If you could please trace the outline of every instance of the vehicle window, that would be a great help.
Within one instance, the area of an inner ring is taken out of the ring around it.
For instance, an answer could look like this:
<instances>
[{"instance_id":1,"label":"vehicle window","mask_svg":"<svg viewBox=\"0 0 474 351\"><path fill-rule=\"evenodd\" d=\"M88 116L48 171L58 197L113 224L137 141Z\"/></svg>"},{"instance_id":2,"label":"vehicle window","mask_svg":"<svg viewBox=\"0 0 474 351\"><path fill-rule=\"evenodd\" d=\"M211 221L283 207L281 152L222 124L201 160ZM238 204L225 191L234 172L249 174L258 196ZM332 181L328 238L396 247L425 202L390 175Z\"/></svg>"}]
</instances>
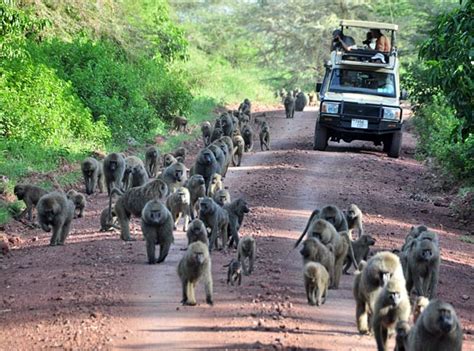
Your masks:
<instances>
[{"instance_id":1,"label":"vehicle window","mask_svg":"<svg viewBox=\"0 0 474 351\"><path fill-rule=\"evenodd\" d=\"M391 97L395 97L395 82L394 75L392 74L376 72L341 69L334 69L328 92L345 92L376 95Z\"/></svg>"}]
</instances>

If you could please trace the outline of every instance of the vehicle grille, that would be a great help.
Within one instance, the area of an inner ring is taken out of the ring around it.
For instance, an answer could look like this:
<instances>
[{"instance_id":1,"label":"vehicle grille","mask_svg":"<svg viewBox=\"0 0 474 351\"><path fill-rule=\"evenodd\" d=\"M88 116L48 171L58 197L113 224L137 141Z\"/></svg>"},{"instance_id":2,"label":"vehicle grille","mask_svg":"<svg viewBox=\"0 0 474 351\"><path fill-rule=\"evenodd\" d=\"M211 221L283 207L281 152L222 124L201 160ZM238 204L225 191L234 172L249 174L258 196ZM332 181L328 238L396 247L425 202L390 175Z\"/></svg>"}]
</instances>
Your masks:
<instances>
[{"instance_id":1,"label":"vehicle grille","mask_svg":"<svg viewBox=\"0 0 474 351\"><path fill-rule=\"evenodd\" d=\"M369 118L380 118L381 116L381 107L379 106L350 103L344 103L343 106L343 115L357 116Z\"/></svg>"}]
</instances>

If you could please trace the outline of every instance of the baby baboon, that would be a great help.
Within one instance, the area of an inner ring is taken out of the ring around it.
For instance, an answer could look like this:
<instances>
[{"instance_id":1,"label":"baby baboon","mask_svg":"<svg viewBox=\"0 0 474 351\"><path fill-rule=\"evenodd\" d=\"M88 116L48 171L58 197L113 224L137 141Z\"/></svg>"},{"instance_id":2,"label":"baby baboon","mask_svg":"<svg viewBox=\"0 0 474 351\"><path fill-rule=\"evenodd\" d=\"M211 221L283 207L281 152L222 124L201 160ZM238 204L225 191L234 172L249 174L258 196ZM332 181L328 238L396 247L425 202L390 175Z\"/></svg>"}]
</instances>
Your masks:
<instances>
[{"instance_id":1,"label":"baby baboon","mask_svg":"<svg viewBox=\"0 0 474 351\"><path fill-rule=\"evenodd\" d=\"M160 199L162 200L168 195L168 188L165 182L160 179L155 179L145 185L127 190L117 201L114 207L120 226L121 232L121 239L125 241L131 241L129 223L131 215L137 216L141 216L143 208L148 201L156 199ZM109 215L111 212L111 204L109 201Z\"/></svg>"},{"instance_id":2,"label":"baby baboon","mask_svg":"<svg viewBox=\"0 0 474 351\"><path fill-rule=\"evenodd\" d=\"M200 197L205 197L206 193L205 182L203 176L198 174L195 174L186 181L185 185L189 191L190 195L190 211L191 219L194 219L196 216L196 205Z\"/></svg>"},{"instance_id":3,"label":"baby baboon","mask_svg":"<svg viewBox=\"0 0 474 351\"><path fill-rule=\"evenodd\" d=\"M247 98L245 98L243 102L239 105L238 111L249 116L251 115L251 103L249 99Z\"/></svg>"},{"instance_id":4,"label":"baby baboon","mask_svg":"<svg viewBox=\"0 0 474 351\"><path fill-rule=\"evenodd\" d=\"M249 275L253 272L256 255L256 242L254 238L249 236L245 236L239 241L237 249L238 255L238 259L242 265L244 275ZM247 258L249 263L249 267L247 269L247 264L246 262Z\"/></svg>"},{"instance_id":5,"label":"baby baboon","mask_svg":"<svg viewBox=\"0 0 474 351\"><path fill-rule=\"evenodd\" d=\"M171 245L174 241L173 232L173 220L171 214L166 207L158 200L154 199L147 202L142 211L141 216L141 229L146 241L146 246L148 262L150 264L160 263L164 261L168 254ZM156 259L155 252L155 246L160 245L160 251L158 259Z\"/></svg>"},{"instance_id":6,"label":"baby baboon","mask_svg":"<svg viewBox=\"0 0 474 351\"><path fill-rule=\"evenodd\" d=\"M112 188L123 189L122 185L122 181L124 176L125 168L125 159L122 154L116 153L112 153L107 155L103 163L103 168L107 190L110 197Z\"/></svg>"},{"instance_id":7,"label":"baby baboon","mask_svg":"<svg viewBox=\"0 0 474 351\"><path fill-rule=\"evenodd\" d=\"M239 286L241 285L242 275L242 265L240 261L234 258L230 261L231 262L223 267L228 267L227 280L227 284L231 284L233 287L237 281Z\"/></svg>"},{"instance_id":8,"label":"baby baboon","mask_svg":"<svg viewBox=\"0 0 474 351\"><path fill-rule=\"evenodd\" d=\"M149 177L156 177L160 161L159 162L160 156L160 152L158 148L154 146L151 146L146 150L145 155L145 166L147 173Z\"/></svg>"},{"instance_id":9,"label":"baby baboon","mask_svg":"<svg viewBox=\"0 0 474 351\"><path fill-rule=\"evenodd\" d=\"M220 172L219 172L224 178L226 173L225 173L227 169L226 165L227 159L226 161L226 156L220 147L212 143L208 146L209 151L210 149L214 154L216 160L220 167Z\"/></svg>"},{"instance_id":10,"label":"baby baboon","mask_svg":"<svg viewBox=\"0 0 474 351\"><path fill-rule=\"evenodd\" d=\"M410 332L408 339L408 346L407 350L414 351L422 351L426 350L435 351L441 351L445 350L462 351L463 335L462 328L453 306L440 300L436 299L431 301L423 312Z\"/></svg>"},{"instance_id":11,"label":"baby baboon","mask_svg":"<svg viewBox=\"0 0 474 351\"><path fill-rule=\"evenodd\" d=\"M223 186L222 180L222 176L220 174L216 173L214 173L211 177L207 193L207 196L212 197L220 190L224 189Z\"/></svg>"},{"instance_id":12,"label":"baby baboon","mask_svg":"<svg viewBox=\"0 0 474 351\"><path fill-rule=\"evenodd\" d=\"M178 188L184 186L187 179L187 170L184 164L180 162L176 162L164 169L162 173L159 177L167 184L169 192L172 193Z\"/></svg>"},{"instance_id":13,"label":"baby baboon","mask_svg":"<svg viewBox=\"0 0 474 351\"><path fill-rule=\"evenodd\" d=\"M222 249L227 245L229 217L227 211L222 208L214 202L211 198L206 197L200 199L200 218L208 228L211 228L211 233L210 237L209 250L212 250L214 246L218 247L218 242L217 240L218 236L221 236L222 242Z\"/></svg>"},{"instance_id":14,"label":"baby baboon","mask_svg":"<svg viewBox=\"0 0 474 351\"><path fill-rule=\"evenodd\" d=\"M203 280L206 296L206 301L209 305L213 305L213 284L211 272L211 261L207 245L199 241L190 244L184 256L180 261L178 265L178 274L182 283L182 304L192 306L196 305L195 291L195 287L199 280Z\"/></svg>"},{"instance_id":15,"label":"baby baboon","mask_svg":"<svg viewBox=\"0 0 474 351\"><path fill-rule=\"evenodd\" d=\"M204 144L204 146L208 146L211 142L212 130L213 132L210 122L206 121L202 123L201 128L202 135Z\"/></svg>"},{"instance_id":16,"label":"baby baboon","mask_svg":"<svg viewBox=\"0 0 474 351\"><path fill-rule=\"evenodd\" d=\"M117 217L114 209L112 209L111 214L111 218L109 221L109 211L108 207L104 209L103 209L100 216L100 223L101 227L100 230L101 232L105 232L110 230L114 228L116 229L120 229L119 225L118 227Z\"/></svg>"},{"instance_id":17,"label":"baby baboon","mask_svg":"<svg viewBox=\"0 0 474 351\"><path fill-rule=\"evenodd\" d=\"M219 127L215 126L212 132L210 142L211 140L211 143L219 139L223 136L224 136L224 133L221 127Z\"/></svg>"},{"instance_id":18,"label":"baby baboon","mask_svg":"<svg viewBox=\"0 0 474 351\"><path fill-rule=\"evenodd\" d=\"M413 308L413 319L414 325L421 314L428 305L429 303L429 299L423 296L418 296L415 300Z\"/></svg>"},{"instance_id":19,"label":"baby baboon","mask_svg":"<svg viewBox=\"0 0 474 351\"><path fill-rule=\"evenodd\" d=\"M233 155L232 162L234 166L240 166L245 146L245 142L242 136L240 135L234 135L233 139L234 149Z\"/></svg>"},{"instance_id":20,"label":"baby baboon","mask_svg":"<svg viewBox=\"0 0 474 351\"><path fill-rule=\"evenodd\" d=\"M203 148L199 153L196 159L194 167L194 174L202 175L205 181L206 191L208 191L212 175L216 173L220 174L221 169L212 151L207 148Z\"/></svg>"},{"instance_id":21,"label":"baby baboon","mask_svg":"<svg viewBox=\"0 0 474 351\"><path fill-rule=\"evenodd\" d=\"M214 193L213 199L218 205L222 207L227 204L230 204L231 202L231 197L229 191L225 190L226 189L221 189Z\"/></svg>"},{"instance_id":22,"label":"baby baboon","mask_svg":"<svg viewBox=\"0 0 474 351\"><path fill-rule=\"evenodd\" d=\"M253 131L250 125L244 125L241 130L243 139L244 139L244 151L247 152L251 152L253 148Z\"/></svg>"},{"instance_id":23,"label":"baby baboon","mask_svg":"<svg viewBox=\"0 0 474 351\"><path fill-rule=\"evenodd\" d=\"M245 214L250 212L247 202L244 199L240 198L224 206L224 208L227 212L229 217L229 222L228 233L230 238L229 247L231 247L235 244L238 247L239 239L239 231L241 226L243 222L244 216Z\"/></svg>"},{"instance_id":24,"label":"baby baboon","mask_svg":"<svg viewBox=\"0 0 474 351\"><path fill-rule=\"evenodd\" d=\"M269 128L266 122L264 121L262 124L262 126L259 134L261 149L261 151L264 151L264 147L267 149L265 150L270 150L270 133Z\"/></svg>"},{"instance_id":25,"label":"baby baboon","mask_svg":"<svg viewBox=\"0 0 474 351\"><path fill-rule=\"evenodd\" d=\"M188 241L188 246L192 243L198 241L202 242L207 245L209 245L208 235L207 230L203 222L199 219L194 219L189 225L186 234Z\"/></svg>"},{"instance_id":26,"label":"baby baboon","mask_svg":"<svg viewBox=\"0 0 474 351\"><path fill-rule=\"evenodd\" d=\"M37 186L25 184L17 184L14 188L14 193L21 202L22 199L27 207L15 218L18 220L22 218L27 212L28 216L28 220L31 221L32 219L32 215L33 207L37 206L38 202L42 196L47 194L47 191Z\"/></svg>"},{"instance_id":27,"label":"baby baboon","mask_svg":"<svg viewBox=\"0 0 474 351\"><path fill-rule=\"evenodd\" d=\"M304 265L304 281L306 293L308 304L314 306L314 305L319 306L325 303L326 300L330 277L325 267L321 264L317 262L309 262Z\"/></svg>"},{"instance_id":28,"label":"baby baboon","mask_svg":"<svg viewBox=\"0 0 474 351\"><path fill-rule=\"evenodd\" d=\"M337 206L333 205L327 205L322 208L319 214L319 218L323 219L331 223L335 227L336 231L340 232L348 230L348 226L346 218L344 214Z\"/></svg>"},{"instance_id":29,"label":"baby baboon","mask_svg":"<svg viewBox=\"0 0 474 351\"><path fill-rule=\"evenodd\" d=\"M183 231L186 231L188 226L190 214L190 194L188 189L184 187L176 188L176 191L169 196L166 201L166 205L171 213L174 224L174 229L177 229L177 224L182 214L184 220Z\"/></svg>"},{"instance_id":30,"label":"baby baboon","mask_svg":"<svg viewBox=\"0 0 474 351\"><path fill-rule=\"evenodd\" d=\"M79 218L83 217L84 211L86 204L86 199L84 195L79 193L72 189L67 192L67 198L73 202L74 203L75 209L74 218L80 217ZM75 212L78 211L78 213Z\"/></svg>"},{"instance_id":31,"label":"baby baboon","mask_svg":"<svg viewBox=\"0 0 474 351\"><path fill-rule=\"evenodd\" d=\"M47 232L51 231L52 226L52 236L50 242L50 246L63 245L70 230L70 225L74 215L75 207L72 201L67 198L65 194L58 192L51 192L41 197L37 205L39 223L42 229Z\"/></svg>"},{"instance_id":32,"label":"baby baboon","mask_svg":"<svg viewBox=\"0 0 474 351\"><path fill-rule=\"evenodd\" d=\"M166 168L172 165L173 164L178 162L178 160L170 153L168 153L164 155L163 160L163 167Z\"/></svg>"},{"instance_id":33,"label":"baby baboon","mask_svg":"<svg viewBox=\"0 0 474 351\"><path fill-rule=\"evenodd\" d=\"M223 135L227 136L231 136L233 132L234 128L233 120L231 116L229 114L225 113L220 116L220 117L223 134Z\"/></svg>"},{"instance_id":34,"label":"baby baboon","mask_svg":"<svg viewBox=\"0 0 474 351\"><path fill-rule=\"evenodd\" d=\"M393 253L384 251L378 253L369 259L368 262L362 261L359 268L361 272L356 274L353 285L353 293L356 303L356 320L359 333L364 334L369 332L372 325L370 321L373 314L375 302L377 297L389 280L398 280L405 284L405 280L399 258Z\"/></svg>"},{"instance_id":35,"label":"baby baboon","mask_svg":"<svg viewBox=\"0 0 474 351\"><path fill-rule=\"evenodd\" d=\"M294 118L295 106L295 100L293 96L292 95L292 91L288 92L283 102L285 108L286 118Z\"/></svg>"},{"instance_id":36,"label":"baby baboon","mask_svg":"<svg viewBox=\"0 0 474 351\"><path fill-rule=\"evenodd\" d=\"M403 320L399 320L396 324L395 331L396 345L394 351L408 351L408 338L410 330L410 326L408 322Z\"/></svg>"},{"instance_id":37,"label":"baby baboon","mask_svg":"<svg viewBox=\"0 0 474 351\"><path fill-rule=\"evenodd\" d=\"M173 119L173 125L175 130L179 132L180 131L187 132L187 127L188 121L186 117L182 116L174 116Z\"/></svg>"},{"instance_id":38,"label":"baby baboon","mask_svg":"<svg viewBox=\"0 0 474 351\"><path fill-rule=\"evenodd\" d=\"M364 233L362 222L363 216L362 212L358 207L357 205L353 204L351 204L345 213L349 231L351 231L351 232L357 228L358 232L358 238L365 234Z\"/></svg>"},{"instance_id":39,"label":"baby baboon","mask_svg":"<svg viewBox=\"0 0 474 351\"><path fill-rule=\"evenodd\" d=\"M325 268L329 275L329 279L328 284L332 285L335 279L334 273L335 259L333 251L335 250L331 243L327 246L323 245L320 241L314 238L307 238L303 243L303 248L299 251L303 258L303 263L304 265L309 262L318 262L322 264Z\"/></svg>"},{"instance_id":40,"label":"baby baboon","mask_svg":"<svg viewBox=\"0 0 474 351\"><path fill-rule=\"evenodd\" d=\"M88 157L81 164L81 170L84 178L86 195L90 195L93 194L97 186L99 187L99 191L102 193L105 187L104 184L105 179L104 178L103 166L102 162L95 159L96 158Z\"/></svg>"},{"instance_id":41,"label":"baby baboon","mask_svg":"<svg viewBox=\"0 0 474 351\"><path fill-rule=\"evenodd\" d=\"M356 240L351 242L352 246L352 250L348 250L348 256L346 257L345 264L343 271L344 274L348 274L348 271L352 263L354 262L358 265L354 268L356 269L362 260L367 260L370 250L370 246L374 245L376 241L372 236L363 234L360 238Z\"/></svg>"},{"instance_id":42,"label":"baby baboon","mask_svg":"<svg viewBox=\"0 0 474 351\"><path fill-rule=\"evenodd\" d=\"M397 321L408 321L410 314L410 301L405 287L405 283L403 280L391 279L383 289L376 299L373 318L373 329L375 338L377 343L377 347L379 351L387 351L387 338L394 333Z\"/></svg>"}]
</instances>

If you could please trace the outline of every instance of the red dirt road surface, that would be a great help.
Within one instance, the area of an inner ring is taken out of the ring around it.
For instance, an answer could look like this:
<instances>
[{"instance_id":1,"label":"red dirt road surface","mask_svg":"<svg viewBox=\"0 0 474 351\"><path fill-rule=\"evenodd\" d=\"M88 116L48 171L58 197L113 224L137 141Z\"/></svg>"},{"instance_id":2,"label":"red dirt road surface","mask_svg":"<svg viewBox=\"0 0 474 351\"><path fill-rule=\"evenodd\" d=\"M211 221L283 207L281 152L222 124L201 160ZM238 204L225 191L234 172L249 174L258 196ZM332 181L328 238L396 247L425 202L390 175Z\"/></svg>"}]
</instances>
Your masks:
<instances>
[{"instance_id":1,"label":"red dirt road surface","mask_svg":"<svg viewBox=\"0 0 474 351\"><path fill-rule=\"evenodd\" d=\"M292 248L313 209L332 203L344 208L354 202L363 210L365 231L377 239L374 251L398 249L412 225L424 224L439 233L442 259L438 297L453 304L464 327L464 350L474 350L473 328L474 304L474 261L473 246L458 239L473 230L472 223L459 223L450 214L447 198L430 192L425 167L413 158L415 141L411 133L405 133L403 150L400 159L390 159L370 143L331 144L326 152L312 151L312 143L316 110L310 109L291 120L284 119L284 111L266 111L265 117L271 129L272 151L261 152L257 141L253 152L244 155L242 166L231 168L224 182L234 200L244 196L252 209L246 217L240 234L255 236L258 250L255 272L250 276L244 276L241 286L226 286L226 265L236 254L235 249L212 252L212 270L214 282L214 306L206 306L203 285L198 283L196 294L198 305L194 307L180 306L181 286L175 270L186 245L185 234L179 230L175 232L175 242L164 264L147 265L145 247L137 218L132 224L137 242L120 242L118 232L99 233L99 213L108 203L104 194L90 196L85 218L76 220L65 247L48 247L49 234L14 223L6 225L4 232L16 245L10 254L0 259L0 350L26 350L43 348L136 350L143 349L234 349L374 350L376 346L373 336L359 336L355 323L355 306L351 290L354 275L344 275L339 290L330 290L326 304L318 308L307 304L303 284L301 255ZM197 141L186 146L194 155L202 144ZM189 168L192 164L191 157L185 162ZM395 345L392 337L390 347Z\"/></svg>"}]
</instances>

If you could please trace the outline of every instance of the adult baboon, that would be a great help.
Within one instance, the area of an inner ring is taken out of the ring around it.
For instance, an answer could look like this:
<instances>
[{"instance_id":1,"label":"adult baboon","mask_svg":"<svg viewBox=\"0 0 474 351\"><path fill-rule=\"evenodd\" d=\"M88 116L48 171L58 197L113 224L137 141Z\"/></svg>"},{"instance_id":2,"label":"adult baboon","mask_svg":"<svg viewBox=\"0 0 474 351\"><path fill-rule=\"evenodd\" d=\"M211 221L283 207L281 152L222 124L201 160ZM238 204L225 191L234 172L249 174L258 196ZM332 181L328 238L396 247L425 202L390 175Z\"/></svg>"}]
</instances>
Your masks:
<instances>
[{"instance_id":1,"label":"adult baboon","mask_svg":"<svg viewBox=\"0 0 474 351\"><path fill-rule=\"evenodd\" d=\"M103 164L103 168L107 190L109 197L111 194L112 188L123 189L122 183L124 175L125 169L125 159L122 154L118 153L111 153L105 157Z\"/></svg>"},{"instance_id":2,"label":"adult baboon","mask_svg":"<svg viewBox=\"0 0 474 351\"><path fill-rule=\"evenodd\" d=\"M149 181L149 178L146 170L144 165L143 164L139 164L132 167L131 172L129 176L129 186L130 188L144 185L145 184Z\"/></svg>"},{"instance_id":3,"label":"adult baboon","mask_svg":"<svg viewBox=\"0 0 474 351\"><path fill-rule=\"evenodd\" d=\"M224 133L221 127L217 127L216 125L213 130L211 136L211 140L210 138L211 143L219 139L223 136L224 136Z\"/></svg>"},{"instance_id":4,"label":"adult baboon","mask_svg":"<svg viewBox=\"0 0 474 351\"><path fill-rule=\"evenodd\" d=\"M295 106L295 100L293 96L292 97L292 92L288 92L283 102L285 108L286 118L294 118Z\"/></svg>"},{"instance_id":5,"label":"adult baboon","mask_svg":"<svg viewBox=\"0 0 474 351\"><path fill-rule=\"evenodd\" d=\"M176 188L176 191L169 196L166 201L166 205L170 212L174 223L174 229L177 229L177 224L181 216L183 216L184 223L183 226L183 231L186 231L188 226L190 215L190 194L188 189L184 187Z\"/></svg>"},{"instance_id":6,"label":"adult baboon","mask_svg":"<svg viewBox=\"0 0 474 351\"><path fill-rule=\"evenodd\" d=\"M244 275L250 275L254 269L254 265L256 257L256 242L254 238L249 236L244 236L239 242L237 247L238 259L242 265ZM247 259L249 264L247 269Z\"/></svg>"},{"instance_id":7,"label":"adult baboon","mask_svg":"<svg viewBox=\"0 0 474 351\"><path fill-rule=\"evenodd\" d=\"M232 203L231 202L231 196L228 190L224 189L223 189L216 191L213 197L213 199L219 206L224 207L224 205Z\"/></svg>"},{"instance_id":8,"label":"adult baboon","mask_svg":"<svg viewBox=\"0 0 474 351\"><path fill-rule=\"evenodd\" d=\"M220 165L217 161L213 152L207 148L203 148L199 153L196 159L195 164L193 168L194 170L194 174L202 175L205 181L206 191L208 191L212 175L216 173L220 174L221 170Z\"/></svg>"},{"instance_id":9,"label":"adult baboon","mask_svg":"<svg viewBox=\"0 0 474 351\"><path fill-rule=\"evenodd\" d=\"M363 234L364 236L363 223L362 225L363 216L362 212L357 205L353 204L351 204L345 213L346 220L348 225L348 228L351 233L357 228L358 232L358 238L360 238ZM352 233L351 235L351 240L352 238Z\"/></svg>"},{"instance_id":10,"label":"adult baboon","mask_svg":"<svg viewBox=\"0 0 474 351\"><path fill-rule=\"evenodd\" d=\"M79 218L83 217L84 211L86 204L86 199L84 195L77 192L77 191L70 189L67 193L67 198L73 202L75 207L74 216L74 218L80 217ZM77 213L75 212L78 211Z\"/></svg>"},{"instance_id":11,"label":"adult baboon","mask_svg":"<svg viewBox=\"0 0 474 351\"><path fill-rule=\"evenodd\" d=\"M234 135L233 139L234 149L233 155L232 162L234 166L240 166L245 146L245 142L242 136L240 135Z\"/></svg>"},{"instance_id":12,"label":"adult baboon","mask_svg":"<svg viewBox=\"0 0 474 351\"><path fill-rule=\"evenodd\" d=\"M242 131L242 128L250 123L250 116L246 114L242 114L242 112L239 116L239 127Z\"/></svg>"},{"instance_id":13,"label":"adult baboon","mask_svg":"<svg viewBox=\"0 0 474 351\"><path fill-rule=\"evenodd\" d=\"M125 158L125 170L123 174L123 188L126 190L132 188L132 179L131 181L132 170L134 167L139 165L143 167L144 170L146 168L145 167L142 160L141 160L136 156L128 156L126 157Z\"/></svg>"},{"instance_id":14,"label":"adult baboon","mask_svg":"<svg viewBox=\"0 0 474 351\"><path fill-rule=\"evenodd\" d=\"M112 229L121 229L118 225L117 217L114 209L112 207L111 213L111 217L109 220L109 209L108 207L104 209L103 209L100 216L100 232L104 232L108 231Z\"/></svg>"},{"instance_id":15,"label":"adult baboon","mask_svg":"<svg viewBox=\"0 0 474 351\"><path fill-rule=\"evenodd\" d=\"M220 190L224 189L223 186L222 180L222 176L220 174L216 173L211 176L211 178L207 192L207 196L212 197Z\"/></svg>"},{"instance_id":16,"label":"adult baboon","mask_svg":"<svg viewBox=\"0 0 474 351\"><path fill-rule=\"evenodd\" d=\"M232 156L231 151L232 153L233 149L229 149L227 144L222 138L213 142L209 147L212 149L213 146L216 146L221 149L222 153L224 156L223 171L221 172L224 176L226 174L230 165L232 160ZM218 159L218 155L216 153L216 159Z\"/></svg>"},{"instance_id":17,"label":"adult baboon","mask_svg":"<svg viewBox=\"0 0 474 351\"><path fill-rule=\"evenodd\" d=\"M395 331L396 345L394 351L408 351L408 338L410 330L410 326L408 322L403 320L399 320L396 324Z\"/></svg>"},{"instance_id":18,"label":"adult baboon","mask_svg":"<svg viewBox=\"0 0 474 351\"><path fill-rule=\"evenodd\" d=\"M158 148L154 146L151 146L146 150L145 155L145 167L149 177L156 177L160 162L160 152Z\"/></svg>"},{"instance_id":19,"label":"adult baboon","mask_svg":"<svg viewBox=\"0 0 474 351\"><path fill-rule=\"evenodd\" d=\"M96 158L88 157L81 164L81 170L84 178L86 195L92 195L98 185L100 193L104 192L104 187L105 189L104 183L105 179L104 178L103 166L102 162L95 159Z\"/></svg>"},{"instance_id":20,"label":"adult baboon","mask_svg":"<svg viewBox=\"0 0 474 351\"><path fill-rule=\"evenodd\" d=\"M242 136L244 140L244 151L247 152L251 152L253 148L253 131L250 125L244 125L241 130Z\"/></svg>"},{"instance_id":21,"label":"adult baboon","mask_svg":"<svg viewBox=\"0 0 474 351\"><path fill-rule=\"evenodd\" d=\"M251 103L249 99L247 98L245 98L243 102L239 105L238 111L242 113L242 114L246 114L249 116L251 116Z\"/></svg>"},{"instance_id":22,"label":"adult baboon","mask_svg":"<svg viewBox=\"0 0 474 351\"><path fill-rule=\"evenodd\" d=\"M297 93L295 100L295 111L301 112L302 111L303 111L307 104L307 98L305 93L300 91L300 92Z\"/></svg>"},{"instance_id":23,"label":"adult baboon","mask_svg":"<svg viewBox=\"0 0 474 351\"><path fill-rule=\"evenodd\" d=\"M208 147L209 150L214 153L216 160L220 167L220 173L224 178L227 170L226 163L227 161L226 156L220 147L215 144L211 143Z\"/></svg>"},{"instance_id":24,"label":"adult baboon","mask_svg":"<svg viewBox=\"0 0 474 351\"><path fill-rule=\"evenodd\" d=\"M188 179L185 184L186 188L189 190L190 196L190 214L192 220L196 217L196 205L200 197L205 197L206 195L205 181L202 175L198 174L195 174Z\"/></svg>"},{"instance_id":25,"label":"adult baboon","mask_svg":"<svg viewBox=\"0 0 474 351\"><path fill-rule=\"evenodd\" d=\"M245 214L250 212L247 202L244 199L240 198L233 201L229 204L224 205L224 209L227 211L229 218L229 222L228 233L230 238L229 247L231 247L235 244L238 247L239 239L239 231L241 226L243 222L244 216Z\"/></svg>"},{"instance_id":26,"label":"adult baboon","mask_svg":"<svg viewBox=\"0 0 474 351\"><path fill-rule=\"evenodd\" d=\"M359 265L362 260L367 260L370 250L370 246L375 245L376 240L369 235L364 234L360 238L356 240L351 242L352 246L352 250L348 250L348 255L345 260L345 265L343 269L343 273L347 275L351 264L355 262L356 266L355 269L357 269Z\"/></svg>"},{"instance_id":27,"label":"adult baboon","mask_svg":"<svg viewBox=\"0 0 474 351\"><path fill-rule=\"evenodd\" d=\"M183 116L174 116L173 119L173 125L175 130L179 132L181 131L186 132L187 132L187 128L188 122L187 118Z\"/></svg>"},{"instance_id":28,"label":"adult baboon","mask_svg":"<svg viewBox=\"0 0 474 351\"><path fill-rule=\"evenodd\" d=\"M47 232L50 232L52 226L52 236L50 242L50 246L63 245L70 230L70 225L74 215L75 207L72 201L67 198L65 194L58 192L51 192L41 197L38 202L37 207L39 223L42 229Z\"/></svg>"},{"instance_id":29,"label":"adult baboon","mask_svg":"<svg viewBox=\"0 0 474 351\"><path fill-rule=\"evenodd\" d=\"M442 351L446 350L455 351L462 351L463 335L462 328L455 311L452 305L437 299L433 299L420 316L414 326L411 330L408 339L408 350L413 351L422 351L426 350L435 351Z\"/></svg>"},{"instance_id":30,"label":"adult baboon","mask_svg":"<svg viewBox=\"0 0 474 351\"><path fill-rule=\"evenodd\" d=\"M310 261L304 265L303 274L304 272L304 282L305 288L308 304L313 305L319 306L325 303L327 295L330 277L325 267L321 264L317 262L312 262Z\"/></svg>"},{"instance_id":31,"label":"adult baboon","mask_svg":"<svg viewBox=\"0 0 474 351\"><path fill-rule=\"evenodd\" d=\"M201 129L203 140L204 146L208 146L210 143L213 130L211 123L207 121L206 121L201 124Z\"/></svg>"},{"instance_id":32,"label":"adult baboon","mask_svg":"<svg viewBox=\"0 0 474 351\"><path fill-rule=\"evenodd\" d=\"M242 265L240 261L234 258L230 261L231 262L223 267L228 267L227 280L227 284L231 284L233 287L237 281L239 286L241 285L242 275Z\"/></svg>"},{"instance_id":33,"label":"adult baboon","mask_svg":"<svg viewBox=\"0 0 474 351\"><path fill-rule=\"evenodd\" d=\"M171 214L163 203L156 199L154 199L147 202L142 211L141 216L141 229L146 241L146 246L148 262L150 264L160 263L164 261L168 254L171 245L174 241L173 232L173 220ZM160 245L160 251L158 260L155 255L155 246Z\"/></svg>"},{"instance_id":34,"label":"adult baboon","mask_svg":"<svg viewBox=\"0 0 474 351\"><path fill-rule=\"evenodd\" d=\"M270 133L269 128L266 122L264 121L261 128L259 135L261 148L261 151L264 151L264 148L265 146L266 150L270 150Z\"/></svg>"},{"instance_id":35,"label":"adult baboon","mask_svg":"<svg viewBox=\"0 0 474 351\"><path fill-rule=\"evenodd\" d=\"M206 226L211 229L209 248L209 250L212 250L214 246L218 247L218 236L221 236L222 242L222 249L227 245L229 217L227 211L225 210L215 203L213 199L206 197L200 199L200 211L199 218L203 221Z\"/></svg>"},{"instance_id":36,"label":"adult baboon","mask_svg":"<svg viewBox=\"0 0 474 351\"><path fill-rule=\"evenodd\" d=\"M203 222L199 219L194 219L189 225L187 231L186 230L186 235L188 242L188 246L192 243L198 241L200 241L207 245L209 245L208 235L206 227Z\"/></svg>"},{"instance_id":37,"label":"adult baboon","mask_svg":"<svg viewBox=\"0 0 474 351\"><path fill-rule=\"evenodd\" d=\"M167 184L169 192L172 193L178 188L184 186L187 179L187 170L184 164L180 162L176 162L165 168L159 178L163 180Z\"/></svg>"},{"instance_id":38,"label":"adult baboon","mask_svg":"<svg viewBox=\"0 0 474 351\"><path fill-rule=\"evenodd\" d=\"M227 113L223 113L220 117L223 134L224 136L228 136L230 137L232 135L234 128L233 118Z\"/></svg>"},{"instance_id":39,"label":"adult baboon","mask_svg":"<svg viewBox=\"0 0 474 351\"><path fill-rule=\"evenodd\" d=\"M215 142L218 143L225 143L232 159L234 151L234 145L232 137L226 136L224 136L222 137Z\"/></svg>"},{"instance_id":40,"label":"adult baboon","mask_svg":"<svg viewBox=\"0 0 474 351\"><path fill-rule=\"evenodd\" d=\"M213 305L213 284L211 272L211 261L208 248L204 243L198 241L190 244L184 256L180 261L178 265L178 274L182 283L182 304L192 306L196 305L195 291L195 287L199 280L203 280L206 296L206 302L211 305Z\"/></svg>"},{"instance_id":41,"label":"adult baboon","mask_svg":"<svg viewBox=\"0 0 474 351\"><path fill-rule=\"evenodd\" d=\"M179 162L184 163L184 162L186 158L187 151L185 147L177 147L176 149L171 152L171 153Z\"/></svg>"},{"instance_id":42,"label":"adult baboon","mask_svg":"<svg viewBox=\"0 0 474 351\"><path fill-rule=\"evenodd\" d=\"M32 219L32 212L34 207L37 206L39 199L43 196L47 194L47 191L39 187L34 185L22 184L17 184L14 188L14 193L19 201L23 200L26 206L26 208L15 218L18 220L22 218L27 212L28 216L28 220L31 221Z\"/></svg>"},{"instance_id":43,"label":"adult baboon","mask_svg":"<svg viewBox=\"0 0 474 351\"><path fill-rule=\"evenodd\" d=\"M303 258L303 264L310 262L318 262L322 264L328 272L329 276L329 284L332 285L335 279L335 263L334 248L331 243L327 246L323 245L320 241L314 238L307 238L303 243L303 248L299 251Z\"/></svg>"}]
</instances>

